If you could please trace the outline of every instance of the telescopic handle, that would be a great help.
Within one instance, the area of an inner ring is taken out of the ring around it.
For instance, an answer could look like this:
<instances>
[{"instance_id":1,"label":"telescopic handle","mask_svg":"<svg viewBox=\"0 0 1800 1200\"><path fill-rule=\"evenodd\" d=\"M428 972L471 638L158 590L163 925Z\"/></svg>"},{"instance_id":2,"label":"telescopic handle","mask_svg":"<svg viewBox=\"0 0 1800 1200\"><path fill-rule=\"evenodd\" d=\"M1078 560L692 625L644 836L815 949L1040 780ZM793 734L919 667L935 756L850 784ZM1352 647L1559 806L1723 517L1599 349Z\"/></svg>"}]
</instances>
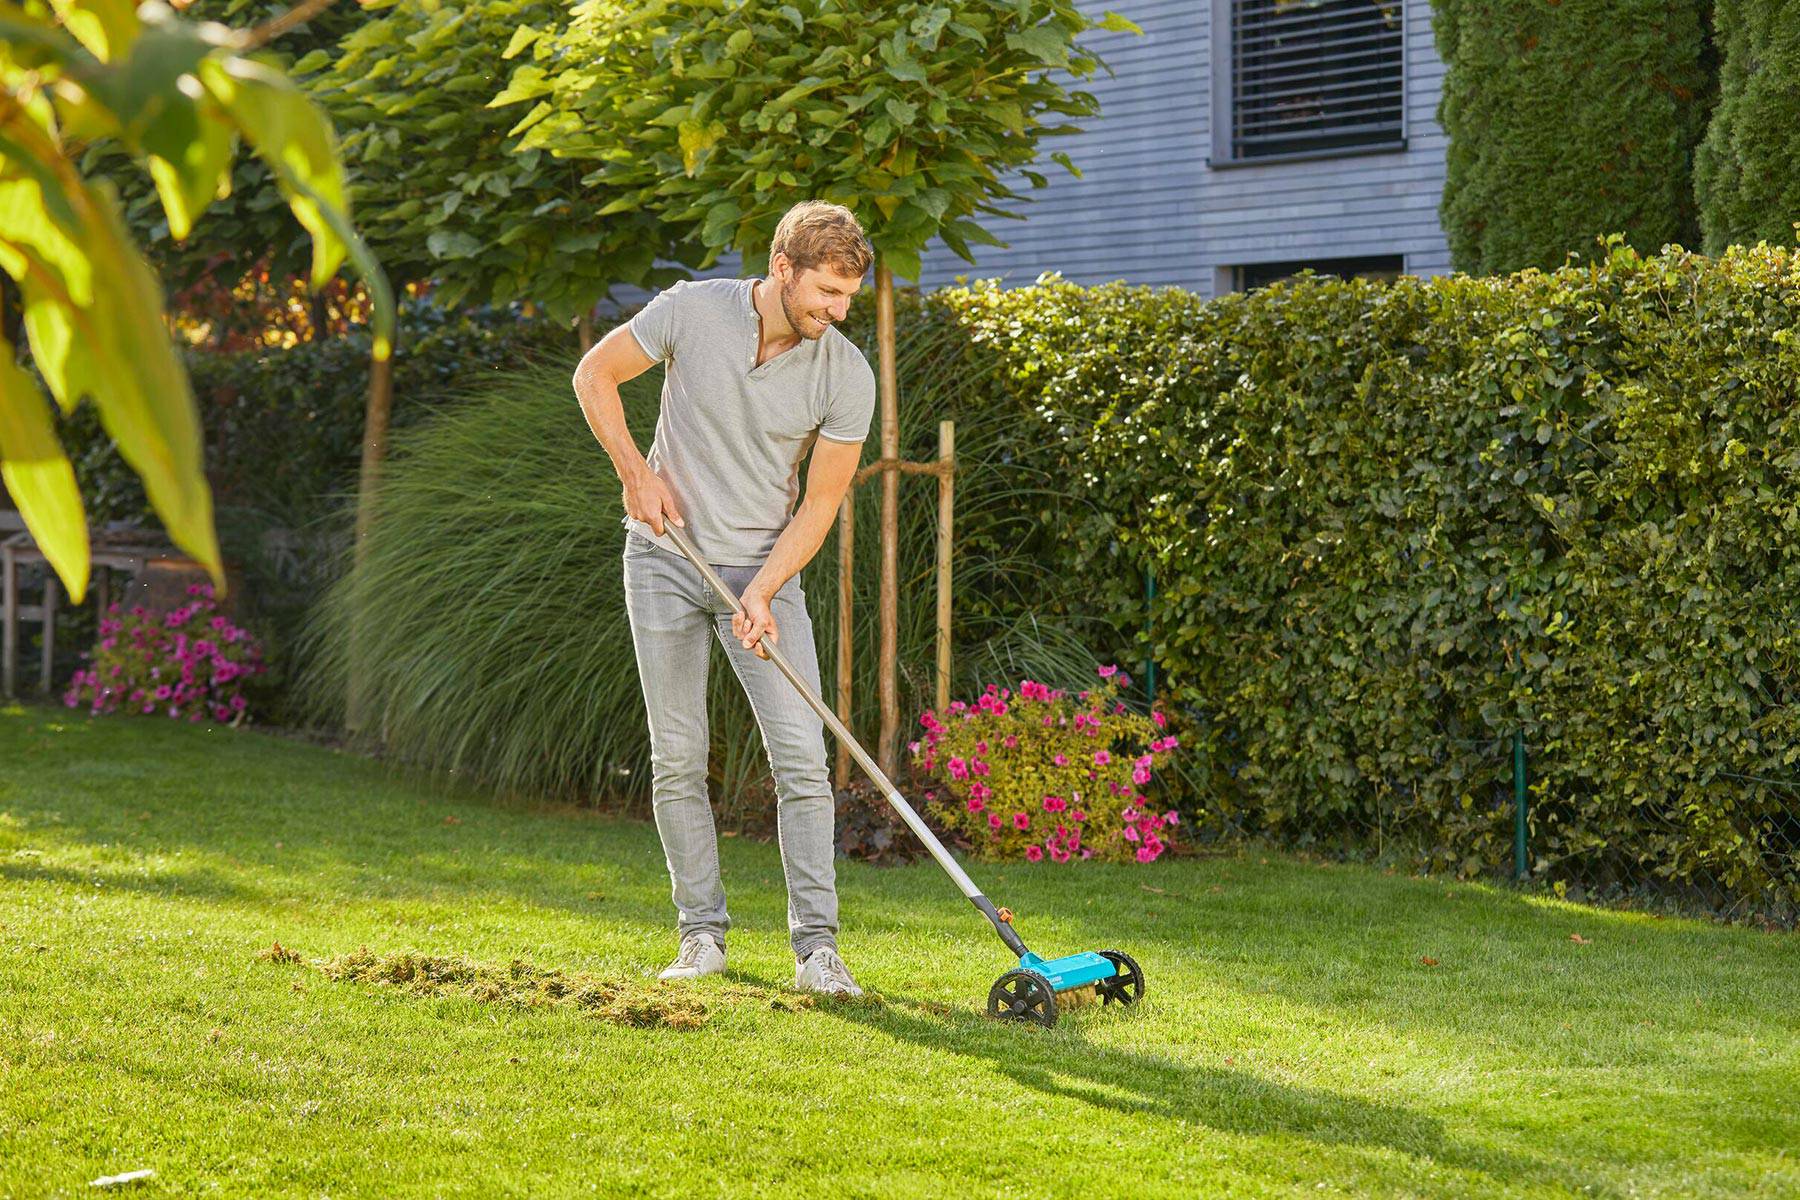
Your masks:
<instances>
[{"instance_id":1,"label":"telescopic handle","mask_svg":"<svg viewBox=\"0 0 1800 1200\"><path fill-rule=\"evenodd\" d=\"M836 715L808 685L773 642L765 638L759 641L774 663L831 730L845 744L894 809L970 901L987 916L1007 945L1022 956L1027 950L1010 924L1002 920L993 906ZM736 613L745 612L742 602L700 554L683 528L665 519L664 530L714 590L727 599Z\"/></svg>"}]
</instances>

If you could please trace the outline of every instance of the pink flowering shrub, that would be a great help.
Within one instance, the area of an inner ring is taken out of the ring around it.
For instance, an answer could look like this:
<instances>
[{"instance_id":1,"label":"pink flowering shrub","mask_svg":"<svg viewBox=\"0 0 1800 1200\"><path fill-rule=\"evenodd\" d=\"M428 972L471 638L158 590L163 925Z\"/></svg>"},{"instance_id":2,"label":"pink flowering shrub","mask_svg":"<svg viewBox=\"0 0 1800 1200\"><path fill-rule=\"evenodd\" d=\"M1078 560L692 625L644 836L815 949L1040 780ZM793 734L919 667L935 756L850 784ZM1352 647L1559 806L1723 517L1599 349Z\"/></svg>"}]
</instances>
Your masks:
<instances>
[{"instance_id":1,"label":"pink flowering shrub","mask_svg":"<svg viewBox=\"0 0 1800 1200\"><path fill-rule=\"evenodd\" d=\"M1145 717L1129 711L1117 696L1130 679L1115 666L1103 666L1099 685L1074 697L1026 679L1015 693L991 683L974 706L955 700L941 719L929 709L918 718L926 733L909 747L914 764L941 785L925 794L931 813L945 826L963 833L983 857L1064 863L1087 858L1148 863L1164 853L1179 819L1173 810L1160 811L1144 790L1179 744L1160 709Z\"/></svg>"},{"instance_id":2,"label":"pink flowering shrub","mask_svg":"<svg viewBox=\"0 0 1800 1200\"><path fill-rule=\"evenodd\" d=\"M122 617L115 602L99 622L99 640L93 652L83 653L92 665L76 671L64 695L64 705L73 708L85 703L91 713L158 713L197 722L207 718L238 725L245 718L248 706L241 680L267 670L257 641L218 612L211 584L189 585L189 602L158 617L139 605Z\"/></svg>"}]
</instances>

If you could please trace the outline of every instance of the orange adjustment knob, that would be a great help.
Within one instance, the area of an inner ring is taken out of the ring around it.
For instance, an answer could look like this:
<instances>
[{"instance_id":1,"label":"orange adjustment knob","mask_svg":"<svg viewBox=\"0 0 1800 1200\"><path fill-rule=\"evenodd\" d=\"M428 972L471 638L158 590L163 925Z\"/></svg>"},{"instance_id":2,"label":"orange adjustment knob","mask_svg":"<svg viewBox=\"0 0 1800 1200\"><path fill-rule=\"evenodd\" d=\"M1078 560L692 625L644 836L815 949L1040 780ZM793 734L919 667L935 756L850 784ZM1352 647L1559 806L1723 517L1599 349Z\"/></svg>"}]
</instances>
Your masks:
<instances>
[{"instance_id":1,"label":"orange adjustment knob","mask_svg":"<svg viewBox=\"0 0 1800 1200\"><path fill-rule=\"evenodd\" d=\"M1000 907L997 911L997 915L1002 922L1010 924L1013 919L1013 915L1010 909L1005 907Z\"/></svg>"}]
</instances>

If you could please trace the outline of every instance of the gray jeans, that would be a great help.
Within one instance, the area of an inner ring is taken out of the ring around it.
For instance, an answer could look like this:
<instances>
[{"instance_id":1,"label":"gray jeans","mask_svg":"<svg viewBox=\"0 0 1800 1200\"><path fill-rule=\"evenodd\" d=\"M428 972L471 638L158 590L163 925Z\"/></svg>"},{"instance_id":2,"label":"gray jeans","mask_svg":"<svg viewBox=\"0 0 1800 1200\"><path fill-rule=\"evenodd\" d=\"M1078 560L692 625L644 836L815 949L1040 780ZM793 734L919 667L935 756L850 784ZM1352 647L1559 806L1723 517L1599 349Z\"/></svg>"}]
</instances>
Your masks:
<instances>
[{"instance_id":1,"label":"gray jeans","mask_svg":"<svg viewBox=\"0 0 1800 1200\"><path fill-rule=\"evenodd\" d=\"M837 921L834 852L835 815L822 722L778 667L745 648L731 629L732 609L688 559L628 530L623 555L624 592L647 715L651 751L653 811L670 873L680 935L706 931L723 943L729 925L707 785L708 749L707 680L711 637L718 637L752 706L768 756L777 795L777 828L787 892L790 941L798 959L822 945L836 946ZM818 695L818 659L798 573L780 588L770 603L783 656ZM719 577L740 596L759 568L714 565Z\"/></svg>"}]
</instances>

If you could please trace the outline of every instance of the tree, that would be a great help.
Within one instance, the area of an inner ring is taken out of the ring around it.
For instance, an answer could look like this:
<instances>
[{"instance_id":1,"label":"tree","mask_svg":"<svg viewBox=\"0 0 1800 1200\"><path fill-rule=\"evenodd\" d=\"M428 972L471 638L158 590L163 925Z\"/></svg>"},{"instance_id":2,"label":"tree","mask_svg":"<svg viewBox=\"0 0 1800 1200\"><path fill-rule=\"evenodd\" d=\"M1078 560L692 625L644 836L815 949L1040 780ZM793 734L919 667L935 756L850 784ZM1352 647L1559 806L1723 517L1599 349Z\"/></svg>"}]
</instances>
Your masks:
<instances>
[{"instance_id":1,"label":"tree","mask_svg":"<svg viewBox=\"0 0 1800 1200\"><path fill-rule=\"evenodd\" d=\"M1618 3L1545 5L1537 0L1434 0L1436 41L1446 69L1437 115L1448 136L1447 175L1440 211L1456 268L1476 273L1504 273L1530 266L1554 268L1572 251L1591 249L1597 236L1619 231L1639 250L1654 252L1667 242L1696 243L1697 231L1692 182L1692 155L1701 136L1714 85L1706 42L1704 0L1622 0Z\"/></svg>"},{"instance_id":2,"label":"tree","mask_svg":"<svg viewBox=\"0 0 1800 1200\"><path fill-rule=\"evenodd\" d=\"M582 181L604 199L599 215L641 213L694 229L709 264L727 248L742 252L747 271L762 270L776 222L797 201L823 198L855 211L875 246L883 459L899 457L893 326L893 274L917 281L922 248L937 238L972 264L971 243L1003 246L984 221L1019 216L1008 206L1024 198L1006 181L1012 170L1035 189L1048 181L1032 168L1044 138L1077 130L1058 118L1094 116L1099 107L1091 93L1069 89L1059 76L1083 79L1106 64L1075 40L1087 29L1137 30L1116 13L1094 22L1065 0L986 0L941 4L912 0L736 0L657 0L636 4L599 0L583 5L549 52L516 69L495 105L537 101L515 126L523 145L592 164ZM884 471L881 766L891 772L898 724L895 693L897 473ZM1078 175L1066 153L1049 157Z\"/></svg>"},{"instance_id":3,"label":"tree","mask_svg":"<svg viewBox=\"0 0 1800 1200\"><path fill-rule=\"evenodd\" d=\"M220 589L225 589L192 391L165 329L159 285L125 228L115 188L81 174L75 157L95 139L114 138L147 167L175 238L185 239L228 178L240 137L272 168L290 211L312 237L311 283L318 288L350 257L377 298L375 354L379 368L389 358L395 312L380 269L349 223L342 170L327 120L278 69L249 54L281 26L236 33L219 24L184 21L159 0L135 6L128 0L0 2L0 245L0 266L19 283L33 364L65 412L89 397L174 541L205 566ZM75 602L84 596L89 571L86 523L75 479L35 382L17 365L11 343L0 347L0 470L25 522Z\"/></svg>"},{"instance_id":4,"label":"tree","mask_svg":"<svg viewBox=\"0 0 1800 1200\"><path fill-rule=\"evenodd\" d=\"M1714 15L1722 56L1719 100L1696 160L1695 185L1707 253L1718 254L1728 245L1765 241L1792 246L1795 221L1800 221L1800 25L1791 6L1733 0L1718 0Z\"/></svg>"},{"instance_id":5,"label":"tree","mask_svg":"<svg viewBox=\"0 0 1800 1200\"><path fill-rule=\"evenodd\" d=\"M343 130L352 191L371 244L397 279L435 281L433 300L448 308L470 299L494 303L530 299L560 322L584 317L618 285L666 285L685 272L657 265L658 257L698 262L697 247L679 245L649 211L598 214L604 200L583 182L581 164L520 143L516 112L487 106L507 78L509 57L549 54L568 20L567 0L431 0L419 4L375 0L367 7L386 12L349 33L333 55L318 49L295 64L298 70L324 67L307 85Z\"/></svg>"}]
</instances>

